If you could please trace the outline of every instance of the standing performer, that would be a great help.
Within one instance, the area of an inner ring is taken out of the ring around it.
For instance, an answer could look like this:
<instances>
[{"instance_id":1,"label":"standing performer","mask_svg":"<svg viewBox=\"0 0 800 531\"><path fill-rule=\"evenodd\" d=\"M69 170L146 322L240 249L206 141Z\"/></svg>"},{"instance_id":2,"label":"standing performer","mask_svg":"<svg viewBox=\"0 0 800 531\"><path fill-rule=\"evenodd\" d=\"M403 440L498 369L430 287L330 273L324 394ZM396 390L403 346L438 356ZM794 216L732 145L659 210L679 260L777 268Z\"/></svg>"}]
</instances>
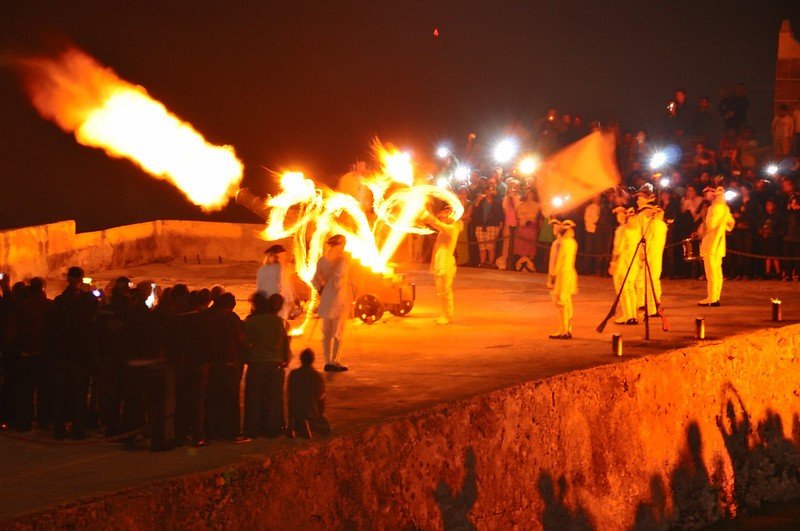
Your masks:
<instances>
[{"instance_id":1,"label":"standing performer","mask_svg":"<svg viewBox=\"0 0 800 531\"><path fill-rule=\"evenodd\" d=\"M663 220L664 212L661 208L646 204L640 208L638 216L640 232L646 243L646 264L644 258L644 248L639 250L638 273L636 279L637 308L644 308L645 300L647 300L647 313L652 317L657 317L657 302L661 302L661 275L663 267L663 254L666 243L667 225ZM654 288L648 287L651 281ZM644 267L649 267L649 274ZM655 301L653 296L655 291Z\"/></svg>"},{"instance_id":2,"label":"standing performer","mask_svg":"<svg viewBox=\"0 0 800 531\"><path fill-rule=\"evenodd\" d=\"M652 236L650 229L651 221L653 217L653 209L656 198L651 184L647 183L638 190L636 195L637 211L637 217L640 241L643 237L648 247ZM645 246L641 246L637 253L637 259L635 267L637 271L634 289L636 294L636 309L648 310L644 308L645 298L645 280L647 276L645 269L645 258L644 253ZM648 293L648 301L652 298L652 294ZM646 256L649 260L650 255Z\"/></svg>"},{"instance_id":3,"label":"standing performer","mask_svg":"<svg viewBox=\"0 0 800 531\"><path fill-rule=\"evenodd\" d=\"M323 319L322 330L323 354L325 362L324 370L328 372L336 372L347 371L349 368L339 363L341 344L346 321L352 316L353 298L353 290L349 275L350 265L348 257L344 255L345 237L341 235L334 235L325 242L329 245L328 253L319 260L312 284L320 294L320 303L318 309L318 316Z\"/></svg>"},{"instance_id":4,"label":"standing performer","mask_svg":"<svg viewBox=\"0 0 800 531\"><path fill-rule=\"evenodd\" d=\"M442 313L436 320L437 324L445 325L452 322L454 314L453 283L456 272L455 248L457 243L459 234L463 228L462 220L453 221L450 217L453 210L448 206L440 211L436 217L426 212L423 215L422 221L435 228L438 232L433 250L431 264L431 272L434 276L437 296L441 304Z\"/></svg>"},{"instance_id":5,"label":"standing performer","mask_svg":"<svg viewBox=\"0 0 800 531\"><path fill-rule=\"evenodd\" d=\"M637 324L636 301L635 285L638 272L637 264L630 265L636 257L636 249L641 238L635 210L631 208L617 207L614 211L620 224L617 228L615 233L611 263L609 269L609 273L612 277L615 293L620 293L621 317L615 320L614 324L628 324L633 325Z\"/></svg>"},{"instance_id":6,"label":"standing performer","mask_svg":"<svg viewBox=\"0 0 800 531\"><path fill-rule=\"evenodd\" d=\"M577 272L575 268L575 263L578 246L574 236L575 223L570 220L566 220L560 224L558 246L553 247L551 253L556 254L550 274L551 297L558 308L560 320L559 329L557 333L548 336L552 339L572 339L572 331L573 304L572 297L577 291Z\"/></svg>"},{"instance_id":7,"label":"standing performer","mask_svg":"<svg viewBox=\"0 0 800 531\"><path fill-rule=\"evenodd\" d=\"M723 187L712 188L707 186L703 191L711 202L707 210L705 218L700 228L702 236L700 247L700 254L703 259L704 268L707 281L707 297L697 303L701 306L720 306L720 300L723 282L722 260L726 253L726 232L730 232L736 223L725 200Z\"/></svg>"},{"instance_id":8,"label":"standing performer","mask_svg":"<svg viewBox=\"0 0 800 531\"><path fill-rule=\"evenodd\" d=\"M651 317L657 316L657 304L660 304L662 300L662 290L661 277L663 269L663 259L667 236L668 226L664 219L665 210L657 206L652 209L652 217L649 222L648 230L645 236L647 248L647 265L650 271L650 275L646 278L647 282L652 282L653 288L648 294L647 300L648 302L646 310Z\"/></svg>"},{"instance_id":9,"label":"standing performer","mask_svg":"<svg viewBox=\"0 0 800 531\"><path fill-rule=\"evenodd\" d=\"M276 244L267 249L264 264L257 270L257 277L256 290L262 294L267 299L273 294L277 293L283 296L284 300L283 306L277 315L287 321L295 305L295 298L292 285L292 272L288 264L288 254L282 245Z\"/></svg>"}]
</instances>

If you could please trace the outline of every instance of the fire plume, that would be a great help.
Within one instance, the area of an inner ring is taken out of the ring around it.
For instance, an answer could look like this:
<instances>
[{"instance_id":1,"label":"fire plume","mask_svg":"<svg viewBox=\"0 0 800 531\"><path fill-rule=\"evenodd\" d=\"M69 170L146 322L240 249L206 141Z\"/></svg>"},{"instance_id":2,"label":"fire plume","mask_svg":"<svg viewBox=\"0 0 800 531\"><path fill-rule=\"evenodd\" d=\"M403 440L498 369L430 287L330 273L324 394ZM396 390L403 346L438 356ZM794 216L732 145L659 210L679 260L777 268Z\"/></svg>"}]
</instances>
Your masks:
<instances>
[{"instance_id":1,"label":"fire plume","mask_svg":"<svg viewBox=\"0 0 800 531\"><path fill-rule=\"evenodd\" d=\"M73 133L80 144L103 149L109 156L130 159L152 176L166 180L181 190L188 199L205 210L220 209L235 194L242 179L243 166L231 146L217 146L209 143L190 125L168 111L164 105L151 97L143 87L129 83L82 51L71 47L56 57L40 57L24 58L16 61L22 73L27 91L35 108L45 118L53 121L65 131Z\"/></svg>"},{"instance_id":2,"label":"fire plume","mask_svg":"<svg viewBox=\"0 0 800 531\"><path fill-rule=\"evenodd\" d=\"M301 279L310 286L317 263L324 253L324 243L331 234L343 234L346 239L345 250L356 260L375 273L390 277L395 273L394 265L390 261L407 234L431 234L431 230L420 224L419 219L433 199L451 206L454 221L463 215L463 206L453 193L429 184L414 184L413 167L410 155L390 147L384 147L377 139L374 145L375 157L381 162L381 171L363 180L372 193L375 218L371 219L353 196L319 187L300 172L284 172L279 179L280 193L265 200L270 214L262 237L268 240L292 238L296 272ZM311 288L312 298L307 307L303 323L291 332L295 335L301 334L310 319L316 300L316 292Z\"/></svg>"}]
</instances>

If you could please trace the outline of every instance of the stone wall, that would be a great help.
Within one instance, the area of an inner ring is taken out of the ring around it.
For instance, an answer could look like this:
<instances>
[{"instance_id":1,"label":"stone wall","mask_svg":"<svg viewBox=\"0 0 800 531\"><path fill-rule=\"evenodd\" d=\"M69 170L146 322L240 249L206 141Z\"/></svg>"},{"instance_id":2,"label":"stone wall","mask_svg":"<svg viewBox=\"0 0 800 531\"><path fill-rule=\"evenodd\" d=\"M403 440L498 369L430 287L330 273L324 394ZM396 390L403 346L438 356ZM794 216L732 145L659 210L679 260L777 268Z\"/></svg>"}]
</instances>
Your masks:
<instances>
[{"instance_id":1,"label":"stone wall","mask_svg":"<svg viewBox=\"0 0 800 531\"><path fill-rule=\"evenodd\" d=\"M439 406L271 455L251 458L230 468L171 479L26 516L6 524L19 528L72 527L76 528L387 529L582 529L665 529L669 527L699 527L768 502L800 498L800 324L730 338L721 343L700 345L673 352L570 373Z\"/></svg>"},{"instance_id":2,"label":"stone wall","mask_svg":"<svg viewBox=\"0 0 800 531\"><path fill-rule=\"evenodd\" d=\"M13 279L22 279L34 276L60 276L70 265L80 265L88 272L168 260L185 256L189 259L216 260L220 257L227 261L258 260L263 252L265 245L259 234L264 225L189 221L159 220L86 233L76 233L74 220L4 231L0 231L0 271L11 273Z\"/></svg>"}]
</instances>

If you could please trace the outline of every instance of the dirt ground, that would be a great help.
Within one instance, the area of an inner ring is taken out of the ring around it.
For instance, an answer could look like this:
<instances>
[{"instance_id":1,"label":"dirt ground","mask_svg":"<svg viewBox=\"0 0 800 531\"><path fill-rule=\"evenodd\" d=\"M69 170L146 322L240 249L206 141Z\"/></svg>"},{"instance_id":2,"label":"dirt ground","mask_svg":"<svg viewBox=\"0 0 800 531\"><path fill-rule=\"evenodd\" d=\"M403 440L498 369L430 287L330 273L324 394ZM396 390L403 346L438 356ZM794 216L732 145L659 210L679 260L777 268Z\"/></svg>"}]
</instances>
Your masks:
<instances>
[{"instance_id":1,"label":"dirt ground","mask_svg":"<svg viewBox=\"0 0 800 531\"><path fill-rule=\"evenodd\" d=\"M350 366L350 372L326 375L328 390L328 415L336 431L351 430L412 410L558 374L675 349L694 343L694 317L705 316L707 341L712 342L750 330L799 322L798 283L755 281L732 281L725 283L721 308L700 308L695 303L706 295L704 281L664 281L664 304L671 329L664 333L657 319L651 323L651 341L644 341L644 326L620 326L610 323L601 335L594 330L608 310L614 296L609 278L580 277L575 303L574 340L554 341L546 337L556 329L556 318L543 275L461 268L456 279L456 321L449 326L436 326L437 306L432 280L425 267L412 267L406 274L417 286L415 308L405 317L386 316L372 326L351 320L344 341L343 362ZM244 444L215 441L205 449L181 448L170 452L124 451L120 445L102 442L98 436L79 443L53 443L48 433L35 431L22 439L13 434L0 434L0 519L72 500L184 474L223 467L245 458L317 442L282 439L260 439ZM248 296L254 290L256 263L208 264L185 264L181 261L92 274L100 284L124 273L135 281L150 279L166 286L180 281L197 288L221 284L236 295L240 316L249 312ZM308 345L319 351L320 327L312 325L313 334L293 340L295 354ZM783 323L771 323L771 296L783 299ZM611 334L623 334L624 357L611 356ZM64 282L53 278L47 291L53 297Z\"/></svg>"}]
</instances>

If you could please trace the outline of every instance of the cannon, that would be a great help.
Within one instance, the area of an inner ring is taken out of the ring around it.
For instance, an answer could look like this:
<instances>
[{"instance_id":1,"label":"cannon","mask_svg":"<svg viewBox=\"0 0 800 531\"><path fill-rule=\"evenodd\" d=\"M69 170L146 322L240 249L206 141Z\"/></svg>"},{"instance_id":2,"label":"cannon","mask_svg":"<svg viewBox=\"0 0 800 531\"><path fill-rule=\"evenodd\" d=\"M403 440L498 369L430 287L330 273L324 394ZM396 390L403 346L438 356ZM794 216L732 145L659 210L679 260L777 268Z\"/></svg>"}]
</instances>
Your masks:
<instances>
[{"instance_id":1,"label":"cannon","mask_svg":"<svg viewBox=\"0 0 800 531\"><path fill-rule=\"evenodd\" d=\"M373 272L354 260L351 266L351 280L355 290L354 315L366 324L372 324L380 320L387 311L393 315L400 317L407 315L414 307L416 292L415 285L402 274L394 274L390 278ZM245 187L237 193L235 202L266 221L269 215L269 208L264 200ZM299 299L306 301L310 298L310 293L306 284L296 277L295 292ZM285 218L288 223L292 223L295 218L291 209ZM290 250L292 245L285 245Z\"/></svg>"}]
</instances>

